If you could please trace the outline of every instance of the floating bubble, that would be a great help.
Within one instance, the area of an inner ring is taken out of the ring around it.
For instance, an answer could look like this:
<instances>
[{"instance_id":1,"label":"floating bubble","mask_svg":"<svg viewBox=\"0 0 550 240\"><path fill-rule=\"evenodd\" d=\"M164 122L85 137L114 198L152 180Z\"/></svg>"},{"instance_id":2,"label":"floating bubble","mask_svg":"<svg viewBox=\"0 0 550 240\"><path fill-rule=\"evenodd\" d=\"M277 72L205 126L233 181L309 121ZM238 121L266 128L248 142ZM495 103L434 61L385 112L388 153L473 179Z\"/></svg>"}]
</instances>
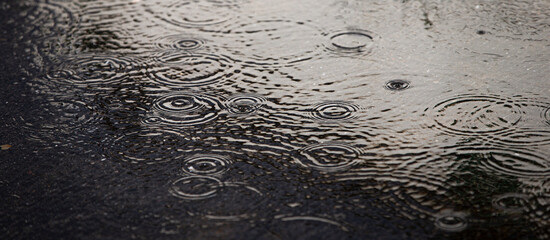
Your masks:
<instances>
[{"instance_id":1,"label":"floating bubble","mask_svg":"<svg viewBox=\"0 0 550 240\"><path fill-rule=\"evenodd\" d=\"M456 212L448 210L445 210L438 214L437 215L435 221L435 226L440 229L445 231L452 232L459 232L467 228L468 224L467 215L464 213L460 212Z\"/></svg>"},{"instance_id":2,"label":"floating bubble","mask_svg":"<svg viewBox=\"0 0 550 240\"><path fill-rule=\"evenodd\" d=\"M330 101L326 102L320 103L316 105L310 110L310 114L313 119L328 121L338 121L351 119L355 118L357 114L361 109L359 106L349 102L339 101Z\"/></svg>"},{"instance_id":3,"label":"floating bubble","mask_svg":"<svg viewBox=\"0 0 550 240\"><path fill-rule=\"evenodd\" d=\"M231 163L232 163L230 159L226 157L217 155L208 155L198 154L200 155L195 155L184 160L183 166L182 168L185 173L193 175L202 175L215 176L220 175L227 171Z\"/></svg>"},{"instance_id":4,"label":"floating bubble","mask_svg":"<svg viewBox=\"0 0 550 240\"><path fill-rule=\"evenodd\" d=\"M295 160L298 164L308 168L312 168L320 171L329 172L339 171L347 169L361 162L359 158L361 154L360 150L350 145L344 143L330 142L329 143L315 144L303 148L298 151L299 155Z\"/></svg>"},{"instance_id":5,"label":"floating bubble","mask_svg":"<svg viewBox=\"0 0 550 240\"><path fill-rule=\"evenodd\" d=\"M524 114L520 105L511 100L505 99L495 96L473 95L458 95L436 104L433 108L429 109L431 114L431 118L435 121L437 127L442 130L454 134L464 134L462 135L496 133L501 132L515 128L521 121Z\"/></svg>"},{"instance_id":6,"label":"floating bubble","mask_svg":"<svg viewBox=\"0 0 550 240\"><path fill-rule=\"evenodd\" d=\"M396 80L392 80L387 82L385 86L387 88L385 89L391 90L398 91L406 89L410 87L410 82L405 80L397 79Z\"/></svg>"},{"instance_id":7,"label":"floating bubble","mask_svg":"<svg viewBox=\"0 0 550 240\"><path fill-rule=\"evenodd\" d=\"M173 196L187 200L198 200L210 198L215 196L219 190L223 187L223 183L216 178L207 176L189 176L177 180L171 184L170 192Z\"/></svg>"},{"instance_id":8,"label":"floating bubble","mask_svg":"<svg viewBox=\"0 0 550 240\"><path fill-rule=\"evenodd\" d=\"M247 115L252 114L258 111L265 103L265 99L257 96L246 95L244 96L236 96L228 99L225 104L227 111L233 114L240 115Z\"/></svg>"},{"instance_id":9,"label":"floating bubble","mask_svg":"<svg viewBox=\"0 0 550 240\"><path fill-rule=\"evenodd\" d=\"M324 44L325 48L332 52L348 54L353 53L368 54L372 51L377 35L369 31L356 29L356 30L338 32L330 34L329 40Z\"/></svg>"},{"instance_id":10,"label":"floating bubble","mask_svg":"<svg viewBox=\"0 0 550 240\"><path fill-rule=\"evenodd\" d=\"M182 88L189 87L203 86L220 82L226 77L230 76L234 70L230 60L224 57L208 54L191 53L181 52L164 53L155 58L156 63L148 66L146 70L149 76L155 81L159 83L173 88L182 87Z\"/></svg>"},{"instance_id":11,"label":"floating bubble","mask_svg":"<svg viewBox=\"0 0 550 240\"><path fill-rule=\"evenodd\" d=\"M525 205L527 204L528 200L528 196L524 194L518 193L507 193L495 197L492 203L494 208L498 209L504 212L511 213L520 213L522 212Z\"/></svg>"},{"instance_id":12,"label":"floating bubble","mask_svg":"<svg viewBox=\"0 0 550 240\"><path fill-rule=\"evenodd\" d=\"M180 94L176 95L171 95L162 97L158 99L153 103L152 112L153 116L145 117L144 124L158 123L158 122L183 126L200 125L211 121L217 118L221 103L219 103L217 99L206 95L184 94Z\"/></svg>"},{"instance_id":13,"label":"floating bubble","mask_svg":"<svg viewBox=\"0 0 550 240\"><path fill-rule=\"evenodd\" d=\"M189 141L184 138L179 134L175 132L164 130L153 130L155 129L126 133L109 140L104 148L108 156L119 160L134 163L141 163L152 164L165 162L180 158L182 157L181 149L189 144Z\"/></svg>"}]
</instances>

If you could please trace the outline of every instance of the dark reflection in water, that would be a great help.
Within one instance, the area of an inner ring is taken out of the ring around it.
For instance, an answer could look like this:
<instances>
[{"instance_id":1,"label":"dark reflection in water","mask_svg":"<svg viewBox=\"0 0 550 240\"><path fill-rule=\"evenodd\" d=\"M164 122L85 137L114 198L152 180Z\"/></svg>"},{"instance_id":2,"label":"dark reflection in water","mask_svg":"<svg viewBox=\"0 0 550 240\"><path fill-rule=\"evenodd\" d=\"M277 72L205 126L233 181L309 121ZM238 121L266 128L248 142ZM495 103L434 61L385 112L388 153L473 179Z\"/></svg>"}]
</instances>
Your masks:
<instances>
[{"instance_id":1,"label":"dark reflection in water","mask_svg":"<svg viewBox=\"0 0 550 240\"><path fill-rule=\"evenodd\" d=\"M550 3L544 0L514 1L443 1L421 0L398 1L310 0L301 1L193 0L113 0L7 0L1 2L0 71L0 188L2 195L0 227L2 239L314 239L550 239L550 83L549 79Z\"/></svg>"}]
</instances>

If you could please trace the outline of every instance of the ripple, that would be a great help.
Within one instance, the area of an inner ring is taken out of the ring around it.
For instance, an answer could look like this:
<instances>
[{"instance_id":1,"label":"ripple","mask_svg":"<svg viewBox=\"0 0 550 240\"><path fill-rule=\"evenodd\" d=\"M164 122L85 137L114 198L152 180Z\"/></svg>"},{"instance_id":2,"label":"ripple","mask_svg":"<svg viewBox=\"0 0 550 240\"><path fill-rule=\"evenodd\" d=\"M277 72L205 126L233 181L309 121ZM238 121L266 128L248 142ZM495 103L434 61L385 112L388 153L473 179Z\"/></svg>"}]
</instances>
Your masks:
<instances>
[{"instance_id":1,"label":"ripple","mask_svg":"<svg viewBox=\"0 0 550 240\"><path fill-rule=\"evenodd\" d=\"M515 103L511 100L506 99L495 96L475 95L458 95L438 103L432 108L426 110L430 111L431 117L435 122L437 128L449 133L463 135L496 133L506 131L512 129L517 126L522 119L523 113L519 104Z\"/></svg>"},{"instance_id":2,"label":"ripple","mask_svg":"<svg viewBox=\"0 0 550 240\"><path fill-rule=\"evenodd\" d=\"M357 113L361 110L360 106L354 104L349 102L339 101L329 101L327 102L319 103L312 108L309 112L310 117L317 120L328 121L339 121L352 119L357 117Z\"/></svg>"},{"instance_id":3,"label":"ripple","mask_svg":"<svg viewBox=\"0 0 550 240\"><path fill-rule=\"evenodd\" d=\"M206 95L188 94L179 94L175 95L170 95L162 97L154 101L152 108L152 115L146 117L143 121L144 124L165 123L183 126L200 125L215 120L218 116L221 104L217 99Z\"/></svg>"},{"instance_id":4,"label":"ripple","mask_svg":"<svg viewBox=\"0 0 550 240\"><path fill-rule=\"evenodd\" d=\"M261 108L262 108L266 100L262 97L249 95L245 95L241 96L235 96L228 99L225 103L226 108L228 112L232 114L239 115L248 115L252 114L256 112Z\"/></svg>"},{"instance_id":5,"label":"ripple","mask_svg":"<svg viewBox=\"0 0 550 240\"><path fill-rule=\"evenodd\" d=\"M550 126L550 107L549 107L544 111L543 116L543 117L548 125Z\"/></svg>"},{"instance_id":6,"label":"ripple","mask_svg":"<svg viewBox=\"0 0 550 240\"><path fill-rule=\"evenodd\" d=\"M328 143L316 144L305 147L299 150L298 152L300 156L296 158L296 163L307 168L312 168L321 171L328 172L332 172L345 170L361 162L359 158L362 152L358 149L345 143L330 142Z\"/></svg>"},{"instance_id":7,"label":"ripple","mask_svg":"<svg viewBox=\"0 0 550 240\"><path fill-rule=\"evenodd\" d=\"M343 31L329 34L330 36L329 40L324 44L325 48L332 52L349 54L350 53L357 53L365 55L370 53L372 51L377 35L369 31L356 29L356 30L347 31Z\"/></svg>"},{"instance_id":8,"label":"ripple","mask_svg":"<svg viewBox=\"0 0 550 240\"><path fill-rule=\"evenodd\" d=\"M516 193L507 193L495 197L492 202L493 207L507 213L520 213L522 212L525 205L527 204L528 200L528 196L524 194Z\"/></svg>"},{"instance_id":9,"label":"ripple","mask_svg":"<svg viewBox=\"0 0 550 240\"><path fill-rule=\"evenodd\" d=\"M257 211L266 205L264 195L259 190L244 183L234 182L224 182L224 187L220 189L215 198L212 198L202 202L200 207L197 208L197 212L203 214L207 219L220 220L229 220L234 221L248 218L257 215Z\"/></svg>"},{"instance_id":10,"label":"ripple","mask_svg":"<svg viewBox=\"0 0 550 240\"><path fill-rule=\"evenodd\" d=\"M125 79L136 64L136 60L129 58L121 58L109 56L101 56L91 55L89 56L82 56L68 59L59 65L56 70L50 72L47 76L48 80L63 82L84 86L100 84L111 84Z\"/></svg>"},{"instance_id":11,"label":"ripple","mask_svg":"<svg viewBox=\"0 0 550 240\"><path fill-rule=\"evenodd\" d=\"M221 56L206 54L178 52L163 53L159 56L155 58L156 63L148 66L146 70L149 76L155 81L163 85L173 88L182 87L194 87L208 85L220 82L233 74L233 67L229 59Z\"/></svg>"},{"instance_id":12,"label":"ripple","mask_svg":"<svg viewBox=\"0 0 550 240\"><path fill-rule=\"evenodd\" d=\"M397 79L396 80L392 80L388 81L385 85L386 89L390 90L399 91L404 90L410 87L410 82L405 80Z\"/></svg>"},{"instance_id":13,"label":"ripple","mask_svg":"<svg viewBox=\"0 0 550 240\"><path fill-rule=\"evenodd\" d=\"M178 35L171 35L162 37L157 39L155 44L157 48L171 50L182 50L186 51L197 50L203 48L206 41L203 39L187 35L182 34Z\"/></svg>"},{"instance_id":14,"label":"ripple","mask_svg":"<svg viewBox=\"0 0 550 240\"><path fill-rule=\"evenodd\" d=\"M150 6L148 10L150 12L157 18L168 24L179 27L190 28L198 28L222 23L234 18L239 14L236 10L240 1L232 0L208 1L186 0L174 0L166 4Z\"/></svg>"},{"instance_id":15,"label":"ripple","mask_svg":"<svg viewBox=\"0 0 550 240\"><path fill-rule=\"evenodd\" d=\"M41 39L59 36L60 33L67 33L71 28L69 27L76 25L75 16L75 12L71 11L68 7L63 4L50 1L31 3L27 1L16 1L17 7L19 11L20 22L24 22L28 24L29 28L22 30L28 33L32 34L34 39Z\"/></svg>"},{"instance_id":16,"label":"ripple","mask_svg":"<svg viewBox=\"0 0 550 240\"><path fill-rule=\"evenodd\" d=\"M247 59L244 63L260 66L288 66L311 59L318 54L320 31L316 28L304 22L296 22L288 20L277 20L254 20L251 23L246 20L237 21L225 27L223 33L218 37L223 37L226 41L225 47L237 57L241 57Z\"/></svg>"},{"instance_id":17,"label":"ripple","mask_svg":"<svg viewBox=\"0 0 550 240\"><path fill-rule=\"evenodd\" d=\"M214 176L222 174L228 170L229 166L232 162L229 158L223 156L215 155L206 155L198 154L200 155L195 155L184 160L184 163L182 168L185 173L193 175L205 175Z\"/></svg>"},{"instance_id":18,"label":"ripple","mask_svg":"<svg viewBox=\"0 0 550 240\"><path fill-rule=\"evenodd\" d=\"M449 210L444 210L436 216L435 222L435 226L440 229L445 231L452 232L459 232L467 228L468 226L467 214L460 212L456 212Z\"/></svg>"},{"instance_id":19,"label":"ripple","mask_svg":"<svg viewBox=\"0 0 550 240\"><path fill-rule=\"evenodd\" d=\"M504 174L520 177L547 177L550 173L550 162L544 157L534 152L505 149L500 150L490 150L483 154L483 164L488 167Z\"/></svg>"},{"instance_id":20,"label":"ripple","mask_svg":"<svg viewBox=\"0 0 550 240\"><path fill-rule=\"evenodd\" d=\"M170 192L173 196L187 200L199 200L214 197L223 186L223 183L219 180L217 178L205 176L189 176L177 180L172 183L170 188Z\"/></svg>"},{"instance_id":21,"label":"ripple","mask_svg":"<svg viewBox=\"0 0 550 240\"><path fill-rule=\"evenodd\" d=\"M108 139L104 148L107 156L120 160L133 163L144 163L149 164L160 163L178 159L182 157L181 149L191 143L179 134L175 132L164 130L144 130L122 134L112 139Z\"/></svg>"}]
</instances>

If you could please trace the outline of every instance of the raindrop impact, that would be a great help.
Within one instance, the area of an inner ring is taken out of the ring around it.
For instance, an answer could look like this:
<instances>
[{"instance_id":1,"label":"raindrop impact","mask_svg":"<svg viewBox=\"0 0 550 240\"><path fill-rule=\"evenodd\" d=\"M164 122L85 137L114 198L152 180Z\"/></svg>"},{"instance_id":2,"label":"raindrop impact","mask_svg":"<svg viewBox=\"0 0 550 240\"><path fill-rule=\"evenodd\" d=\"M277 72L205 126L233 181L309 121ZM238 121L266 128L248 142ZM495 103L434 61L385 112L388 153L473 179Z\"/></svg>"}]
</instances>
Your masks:
<instances>
[{"instance_id":1,"label":"raindrop impact","mask_svg":"<svg viewBox=\"0 0 550 240\"><path fill-rule=\"evenodd\" d=\"M159 98L153 103L152 112L143 121L144 124L148 124L161 123L184 126L200 125L212 121L218 117L218 113L221 108L221 103L216 99L206 95L184 94L179 94L177 95L171 95Z\"/></svg>"},{"instance_id":2,"label":"raindrop impact","mask_svg":"<svg viewBox=\"0 0 550 240\"><path fill-rule=\"evenodd\" d=\"M315 144L303 148L298 151L299 156L296 157L296 162L304 167L326 172L332 172L345 170L361 162L359 158L361 154L360 150L352 146L345 143L329 142L330 143Z\"/></svg>"},{"instance_id":3,"label":"raindrop impact","mask_svg":"<svg viewBox=\"0 0 550 240\"><path fill-rule=\"evenodd\" d=\"M396 80L392 80L387 82L385 86L387 90L399 91L404 90L410 87L410 82L405 80L397 79Z\"/></svg>"},{"instance_id":4,"label":"raindrop impact","mask_svg":"<svg viewBox=\"0 0 550 240\"><path fill-rule=\"evenodd\" d=\"M198 200L210 198L215 196L219 190L223 187L223 183L216 178L207 176L189 176L177 180L172 183L170 188L170 192L173 196L187 200Z\"/></svg>"},{"instance_id":5,"label":"raindrop impact","mask_svg":"<svg viewBox=\"0 0 550 240\"><path fill-rule=\"evenodd\" d=\"M261 108L262 108L266 100L262 97L254 96L236 96L228 99L225 103L226 108L231 114L240 115L247 115L252 114L256 112Z\"/></svg>"},{"instance_id":6,"label":"raindrop impact","mask_svg":"<svg viewBox=\"0 0 550 240\"><path fill-rule=\"evenodd\" d=\"M371 52L375 42L376 36L375 34L365 30L354 30L348 31L339 32L331 34L328 42L324 44L326 48L330 51L337 53L355 53L368 54Z\"/></svg>"},{"instance_id":7,"label":"raindrop impact","mask_svg":"<svg viewBox=\"0 0 550 240\"><path fill-rule=\"evenodd\" d=\"M520 105L515 103L511 100L506 99L495 96L471 95L458 95L436 104L433 108L429 109L432 118L435 122L437 128L448 133L463 135L496 133L513 129L522 121L523 113Z\"/></svg>"},{"instance_id":8,"label":"raindrop impact","mask_svg":"<svg viewBox=\"0 0 550 240\"><path fill-rule=\"evenodd\" d=\"M195 155L191 157L184 159L183 167L182 168L185 173L193 175L216 176L220 175L226 172L229 168L232 162L229 158L223 156L215 155L201 155Z\"/></svg>"},{"instance_id":9,"label":"raindrop impact","mask_svg":"<svg viewBox=\"0 0 550 240\"><path fill-rule=\"evenodd\" d=\"M195 37L187 35L170 35L168 36L162 37L156 40L156 47L160 49L173 50L180 50L189 51L198 50L204 47L205 40Z\"/></svg>"},{"instance_id":10,"label":"raindrop impact","mask_svg":"<svg viewBox=\"0 0 550 240\"><path fill-rule=\"evenodd\" d=\"M326 121L340 121L352 119L356 117L358 112L362 109L359 106L349 102L339 101L330 101L326 102L320 103L314 106L309 112L310 117L317 120Z\"/></svg>"},{"instance_id":11,"label":"raindrop impact","mask_svg":"<svg viewBox=\"0 0 550 240\"><path fill-rule=\"evenodd\" d=\"M467 228L468 224L467 217L465 213L449 211L444 211L442 212L436 216L435 222L435 226L440 229L445 231L452 232L459 232Z\"/></svg>"},{"instance_id":12,"label":"raindrop impact","mask_svg":"<svg viewBox=\"0 0 550 240\"><path fill-rule=\"evenodd\" d=\"M492 202L494 208L498 209L506 213L521 213L526 205L528 201L528 196L524 194L518 193L507 193L505 194L499 195L494 198Z\"/></svg>"},{"instance_id":13,"label":"raindrop impact","mask_svg":"<svg viewBox=\"0 0 550 240\"><path fill-rule=\"evenodd\" d=\"M220 82L226 77L230 76L233 68L230 60L224 57L209 54L205 54L182 52L168 52L161 54L155 58L155 63L148 66L146 70L149 76L156 82L162 85L172 88L179 88L194 87L208 85Z\"/></svg>"}]
</instances>

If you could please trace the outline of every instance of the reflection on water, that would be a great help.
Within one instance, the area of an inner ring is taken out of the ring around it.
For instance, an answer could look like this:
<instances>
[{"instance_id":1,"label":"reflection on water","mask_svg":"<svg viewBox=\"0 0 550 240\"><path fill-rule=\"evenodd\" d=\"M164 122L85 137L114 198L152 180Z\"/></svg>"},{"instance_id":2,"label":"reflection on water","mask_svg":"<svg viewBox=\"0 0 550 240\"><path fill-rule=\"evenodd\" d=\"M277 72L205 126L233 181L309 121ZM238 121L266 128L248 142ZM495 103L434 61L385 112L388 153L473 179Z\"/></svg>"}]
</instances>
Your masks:
<instances>
[{"instance_id":1,"label":"reflection on water","mask_svg":"<svg viewBox=\"0 0 550 240\"><path fill-rule=\"evenodd\" d=\"M2 239L26 239L41 235L47 238L230 239L550 239L550 84L549 77L550 7L548 1L534 0L485 2L474 0L450 2L426 0L394 1L314 0L299 1L195 0L124 0L106 1L84 0L10 0L0 3L3 23L0 44L2 50L0 108L1 145L12 146L0 152L2 202Z\"/></svg>"}]
</instances>

